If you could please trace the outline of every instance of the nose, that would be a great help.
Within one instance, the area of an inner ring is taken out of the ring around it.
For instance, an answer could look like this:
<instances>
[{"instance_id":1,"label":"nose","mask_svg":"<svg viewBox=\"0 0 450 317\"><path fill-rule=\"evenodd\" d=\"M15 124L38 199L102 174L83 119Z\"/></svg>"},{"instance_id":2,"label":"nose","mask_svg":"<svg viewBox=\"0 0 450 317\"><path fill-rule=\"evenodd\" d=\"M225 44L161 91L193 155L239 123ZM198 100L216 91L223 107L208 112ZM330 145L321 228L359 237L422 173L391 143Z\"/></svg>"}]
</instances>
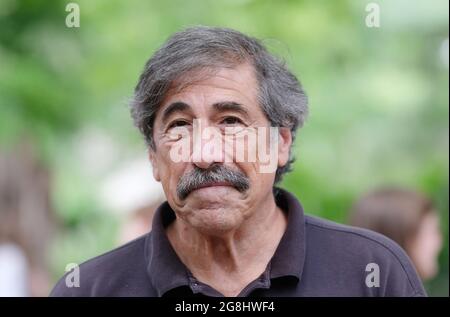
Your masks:
<instances>
[{"instance_id":1,"label":"nose","mask_svg":"<svg viewBox=\"0 0 450 317\"><path fill-rule=\"evenodd\" d=\"M220 134L213 130L209 130L209 132L207 127L200 135L194 133L193 142L192 159L192 163L199 168L204 169L210 168L212 164L219 163L224 163L224 155L223 142Z\"/></svg>"}]
</instances>

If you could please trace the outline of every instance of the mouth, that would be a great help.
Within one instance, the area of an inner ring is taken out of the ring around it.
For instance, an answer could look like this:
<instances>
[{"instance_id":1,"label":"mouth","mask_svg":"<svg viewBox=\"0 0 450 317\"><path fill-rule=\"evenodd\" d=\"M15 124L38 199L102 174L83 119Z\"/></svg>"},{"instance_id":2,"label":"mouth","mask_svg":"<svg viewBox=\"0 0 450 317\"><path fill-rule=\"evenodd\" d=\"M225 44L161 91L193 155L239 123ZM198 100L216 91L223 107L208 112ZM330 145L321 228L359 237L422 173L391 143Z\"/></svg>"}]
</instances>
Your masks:
<instances>
[{"instance_id":1,"label":"mouth","mask_svg":"<svg viewBox=\"0 0 450 317\"><path fill-rule=\"evenodd\" d=\"M204 188L212 187L225 186L232 187L234 186L230 183L226 182L207 182L202 184L195 189L196 190Z\"/></svg>"}]
</instances>

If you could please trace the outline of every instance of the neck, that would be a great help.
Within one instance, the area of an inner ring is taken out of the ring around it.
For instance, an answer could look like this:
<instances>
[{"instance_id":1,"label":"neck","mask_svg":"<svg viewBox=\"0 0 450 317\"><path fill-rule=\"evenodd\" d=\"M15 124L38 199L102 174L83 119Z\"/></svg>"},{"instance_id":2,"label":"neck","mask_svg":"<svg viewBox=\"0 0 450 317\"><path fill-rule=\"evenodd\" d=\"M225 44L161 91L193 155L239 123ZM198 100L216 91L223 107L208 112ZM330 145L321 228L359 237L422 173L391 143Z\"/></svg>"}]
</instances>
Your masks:
<instances>
[{"instance_id":1,"label":"neck","mask_svg":"<svg viewBox=\"0 0 450 317\"><path fill-rule=\"evenodd\" d=\"M243 288L263 273L274 254L287 226L287 220L281 209L276 206L273 195L268 195L267 199L257 206L252 214L239 228L219 235L210 235L200 232L182 220L178 218L167 228L167 234L171 243L181 260L198 280L207 284L222 292L226 296L237 296Z\"/></svg>"}]
</instances>

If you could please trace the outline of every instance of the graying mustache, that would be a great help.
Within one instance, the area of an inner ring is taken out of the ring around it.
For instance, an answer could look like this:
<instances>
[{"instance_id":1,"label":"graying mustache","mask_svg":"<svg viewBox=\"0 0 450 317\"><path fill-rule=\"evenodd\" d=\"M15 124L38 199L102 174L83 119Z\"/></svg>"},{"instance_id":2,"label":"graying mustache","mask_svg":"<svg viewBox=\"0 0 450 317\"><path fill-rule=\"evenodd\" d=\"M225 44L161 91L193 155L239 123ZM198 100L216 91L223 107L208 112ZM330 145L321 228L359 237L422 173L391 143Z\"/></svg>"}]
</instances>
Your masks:
<instances>
[{"instance_id":1,"label":"graying mustache","mask_svg":"<svg viewBox=\"0 0 450 317\"><path fill-rule=\"evenodd\" d=\"M203 183L220 182L225 182L229 183L239 191L241 192L246 191L249 187L249 181L247 177L242 173L238 171L234 171L224 167L225 166L218 165L211 169L205 170L197 168L186 174L182 176L177 186L177 193L180 199L184 199L194 190L200 187Z\"/></svg>"}]
</instances>

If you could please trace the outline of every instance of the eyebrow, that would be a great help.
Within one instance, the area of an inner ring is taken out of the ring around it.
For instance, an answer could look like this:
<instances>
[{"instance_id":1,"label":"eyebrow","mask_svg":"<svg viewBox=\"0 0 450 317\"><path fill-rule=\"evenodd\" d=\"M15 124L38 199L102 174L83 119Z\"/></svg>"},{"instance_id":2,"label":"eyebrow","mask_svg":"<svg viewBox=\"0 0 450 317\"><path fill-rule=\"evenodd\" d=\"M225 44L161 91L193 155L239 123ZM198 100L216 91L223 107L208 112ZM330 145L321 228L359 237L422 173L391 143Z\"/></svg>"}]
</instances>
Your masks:
<instances>
[{"instance_id":1,"label":"eyebrow","mask_svg":"<svg viewBox=\"0 0 450 317\"><path fill-rule=\"evenodd\" d=\"M213 108L217 111L235 111L240 113L248 118L249 114L247 110L242 105L235 102L227 101L222 102L218 102L213 104ZM186 103L179 101L172 103L164 109L162 116L162 121L165 123L173 113L186 111L188 110L192 110L191 106Z\"/></svg>"},{"instance_id":2,"label":"eyebrow","mask_svg":"<svg viewBox=\"0 0 450 317\"><path fill-rule=\"evenodd\" d=\"M183 102L178 102L180 101L172 103L163 111L162 120L164 122L166 122L170 116L171 115L176 112L182 112L188 110L192 109L191 108L189 105Z\"/></svg>"},{"instance_id":3,"label":"eyebrow","mask_svg":"<svg viewBox=\"0 0 450 317\"><path fill-rule=\"evenodd\" d=\"M218 111L235 111L240 113L248 118L249 116L249 114L245 107L242 106L242 105L235 102L229 102L225 101L227 102L220 102L213 104L213 108Z\"/></svg>"}]
</instances>

